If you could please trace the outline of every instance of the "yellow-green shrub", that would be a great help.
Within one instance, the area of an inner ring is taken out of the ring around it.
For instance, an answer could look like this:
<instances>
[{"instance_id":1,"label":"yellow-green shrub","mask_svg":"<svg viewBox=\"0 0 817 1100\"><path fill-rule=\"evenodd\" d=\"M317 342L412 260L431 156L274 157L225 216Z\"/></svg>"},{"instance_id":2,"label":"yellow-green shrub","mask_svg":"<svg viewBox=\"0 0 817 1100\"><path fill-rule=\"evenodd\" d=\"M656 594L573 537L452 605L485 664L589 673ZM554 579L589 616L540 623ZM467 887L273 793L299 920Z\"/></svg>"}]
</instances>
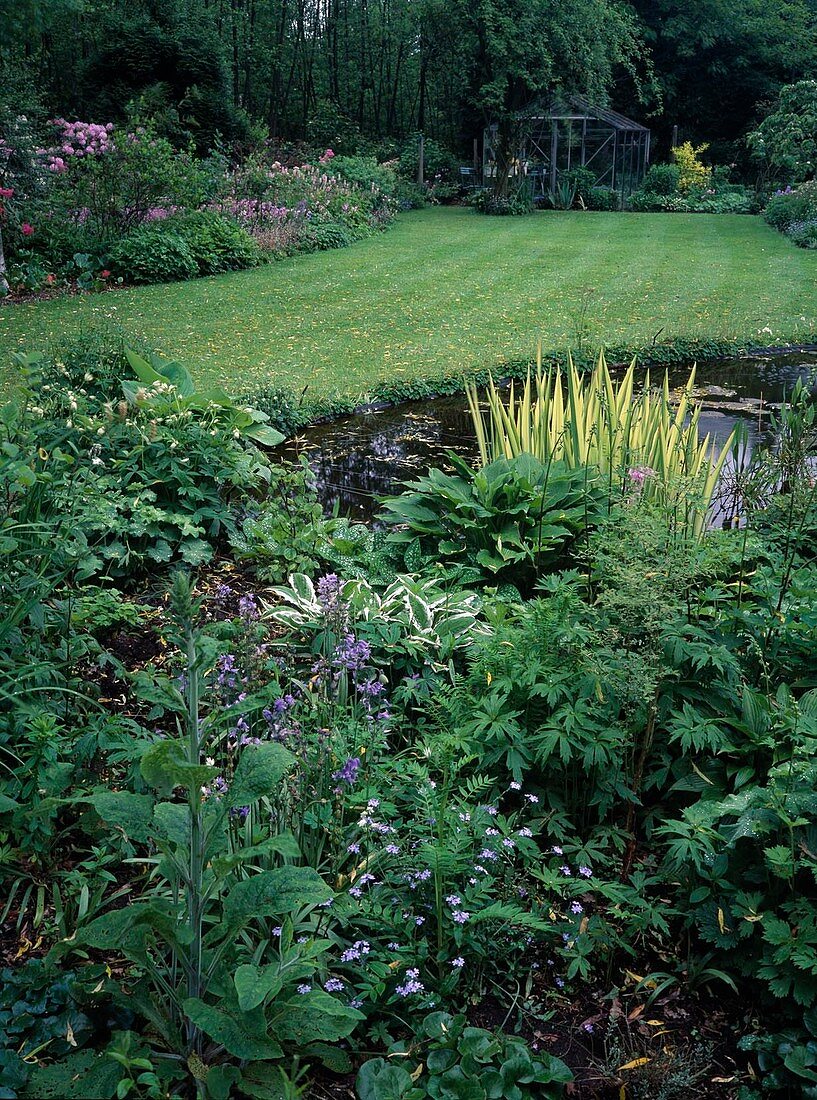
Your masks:
<instances>
[{"instance_id":1,"label":"yellow-green shrub","mask_svg":"<svg viewBox=\"0 0 817 1100\"><path fill-rule=\"evenodd\" d=\"M680 171L679 184L679 189L684 192L692 188L703 188L709 184L712 173L711 169L702 163L700 156L708 149L708 144L702 144L696 148L688 141L672 150L675 161Z\"/></svg>"}]
</instances>

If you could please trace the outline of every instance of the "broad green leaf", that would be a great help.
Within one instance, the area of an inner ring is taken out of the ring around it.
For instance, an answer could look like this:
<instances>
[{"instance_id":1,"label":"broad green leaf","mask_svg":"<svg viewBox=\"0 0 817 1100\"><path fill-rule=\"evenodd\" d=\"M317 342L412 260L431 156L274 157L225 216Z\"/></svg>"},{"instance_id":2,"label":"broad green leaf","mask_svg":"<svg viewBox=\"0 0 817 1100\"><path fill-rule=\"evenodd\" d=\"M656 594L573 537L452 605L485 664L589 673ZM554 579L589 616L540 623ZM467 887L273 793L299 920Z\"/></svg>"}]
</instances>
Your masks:
<instances>
[{"instance_id":1,"label":"broad green leaf","mask_svg":"<svg viewBox=\"0 0 817 1100\"><path fill-rule=\"evenodd\" d=\"M264 856L272 854L278 854L290 859L297 859L300 855L300 849L293 835L287 832L271 838L258 844L250 845L213 860L214 870L220 874L249 860L256 860Z\"/></svg>"},{"instance_id":2,"label":"broad green leaf","mask_svg":"<svg viewBox=\"0 0 817 1100\"><path fill-rule=\"evenodd\" d=\"M197 998L190 998L184 1002L183 1009L187 1017L213 1040L221 1044L228 1052L241 1059L278 1059L284 1055L280 1045L267 1034L263 1012L245 1013L224 1003L219 1007L212 1006Z\"/></svg>"},{"instance_id":3,"label":"broad green leaf","mask_svg":"<svg viewBox=\"0 0 817 1100\"><path fill-rule=\"evenodd\" d=\"M92 806L103 822L122 832L128 838L144 843L149 839L151 818L153 814L154 804L152 797L129 792L101 789L94 792L86 799Z\"/></svg>"},{"instance_id":4,"label":"broad green leaf","mask_svg":"<svg viewBox=\"0 0 817 1100\"><path fill-rule=\"evenodd\" d=\"M240 1079L241 1073L237 1066L227 1065L214 1065L208 1069L206 1081L207 1093L210 1100L229 1100L234 1094L234 1090Z\"/></svg>"},{"instance_id":5,"label":"broad green leaf","mask_svg":"<svg viewBox=\"0 0 817 1100\"><path fill-rule=\"evenodd\" d=\"M354 1029L358 1022L364 1018L362 1013L349 1007L322 990L314 990L308 994L298 995L281 1004L275 1003L275 1014L271 1020L271 1028L279 1038L293 1042L299 1046L316 1041L334 1041L347 1037Z\"/></svg>"},{"instance_id":6,"label":"broad green leaf","mask_svg":"<svg viewBox=\"0 0 817 1100\"><path fill-rule=\"evenodd\" d=\"M246 428L242 431L242 435L265 447L273 448L283 442L287 436L270 426L266 425L256 425L252 427Z\"/></svg>"},{"instance_id":7,"label":"broad green leaf","mask_svg":"<svg viewBox=\"0 0 817 1100\"><path fill-rule=\"evenodd\" d=\"M269 742L258 745L249 745L244 748L225 802L228 808L250 805L265 795L272 795L284 776L295 765L295 756L279 744Z\"/></svg>"},{"instance_id":8,"label":"broad green leaf","mask_svg":"<svg viewBox=\"0 0 817 1100\"><path fill-rule=\"evenodd\" d=\"M308 1059L317 1058L323 1066L332 1072L339 1075L352 1073L353 1065L352 1061L348 1053L336 1045L320 1042L309 1044L304 1053Z\"/></svg>"},{"instance_id":9,"label":"broad green leaf","mask_svg":"<svg viewBox=\"0 0 817 1100\"><path fill-rule=\"evenodd\" d=\"M113 1059L103 1058L96 1050L82 1050L67 1056L64 1061L48 1066L34 1066L22 1095L30 1097L44 1098L53 1097L62 1100L108 1100L115 1095L117 1084L121 1076L121 1068Z\"/></svg>"},{"instance_id":10,"label":"broad green leaf","mask_svg":"<svg viewBox=\"0 0 817 1100\"><path fill-rule=\"evenodd\" d=\"M360 1068L356 1080L356 1091L360 1100L401 1100L412 1086L412 1077L402 1066L386 1062L382 1057L367 1062Z\"/></svg>"},{"instance_id":11,"label":"broad green leaf","mask_svg":"<svg viewBox=\"0 0 817 1100\"><path fill-rule=\"evenodd\" d=\"M158 381L165 381L159 373L146 360L130 349L125 349L125 356L134 373L140 381L148 385Z\"/></svg>"},{"instance_id":12,"label":"broad green leaf","mask_svg":"<svg viewBox=\"0 0 817 1100\"><path fill-rule=\"evenodd\" d=\"M234 929L242 927L254 918L285 915L305 906L313 906L333 898L333 892L312 868L302 867L286 867L263 872L236 884L225 897L223 909L223 926Z\"/></svg>"},{"instance_id":13,"label":"broad green leaf","mask_svg":"<svg viewBox=\"0 0 817 1100\"><path fill-rule=\"evenodd\" d=\"M260 1005L269 996L279 992L283 984L277 963L262 967L251 964L246 964L238 967L233 978L234 983L238 997L239 1008L243 1011L250 1011Z\"/></svg>"},{"instance_id":14,"label":"broad green leaf","mask_svg":"<svg viewBox=\"0 0 817 1100\"><path fill-rule=\"evenodd\" d=\"M240 1084L242 1093L259 1100L292 1100L292 1092L288 1077L283 1069L265 1062L254 1062L244 1067L241 1072Z\"/></svg>"},{"instance_id":15,"label":"broad green leaf","mask_svg":"<svg viewBox=\"0 0 817 1100\"><path fill-rule=\"evenodd\" d=\"M204 785L217 774L217 768L189 763L186 758L186 745L183 741L169 738L155 742L142 756L140 767L142 775L146 782L165 794L170 794L174 788L180 786L191 789Z\"/></svg>"},{"instance_id":16,"label":"broad green leaf","mask_svg":"<svg viewBox=\"0 0 817 1100\"><path fill-rule=\"evenodd\" d=\"M188 845L190 841L190 809L187 804L181 803L160 802L155 805L153 815L153 826L157 834L162 838L182 847Z\"/></svg>"}]
</instances>

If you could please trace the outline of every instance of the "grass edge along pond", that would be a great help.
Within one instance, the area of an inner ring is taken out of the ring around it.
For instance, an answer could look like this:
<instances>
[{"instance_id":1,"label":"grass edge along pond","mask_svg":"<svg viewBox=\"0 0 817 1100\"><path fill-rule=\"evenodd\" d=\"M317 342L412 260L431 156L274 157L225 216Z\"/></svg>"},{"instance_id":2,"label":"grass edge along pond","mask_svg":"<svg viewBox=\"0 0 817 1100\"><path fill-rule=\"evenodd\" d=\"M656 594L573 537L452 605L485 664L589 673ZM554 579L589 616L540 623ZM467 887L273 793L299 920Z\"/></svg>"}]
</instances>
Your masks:
<instances>
[{"instance_id":1,"label":"grass edge along pond","mask_svg":"<svg viewBox=\"0 0 817 1100\"><path fill-rule=\"evenodd\" d=\"M444 375L465 374L531 355L538 343L555 351L580 346L634 347L674 339L772 344L800 340L817 330L817 255L795 248L756 216L550 212L522 218L483 218L464 208L438 208L402 215L394 229L349 248L295 257L258 269L185 282L0 307L0 359L10 382L10 352L39 349L89 328L108 327L188 365L200 385L217 383L236 393L268 385L303 390L317 399L366 395L384 382L409 384Z\"/></svg>"}]
</instances>

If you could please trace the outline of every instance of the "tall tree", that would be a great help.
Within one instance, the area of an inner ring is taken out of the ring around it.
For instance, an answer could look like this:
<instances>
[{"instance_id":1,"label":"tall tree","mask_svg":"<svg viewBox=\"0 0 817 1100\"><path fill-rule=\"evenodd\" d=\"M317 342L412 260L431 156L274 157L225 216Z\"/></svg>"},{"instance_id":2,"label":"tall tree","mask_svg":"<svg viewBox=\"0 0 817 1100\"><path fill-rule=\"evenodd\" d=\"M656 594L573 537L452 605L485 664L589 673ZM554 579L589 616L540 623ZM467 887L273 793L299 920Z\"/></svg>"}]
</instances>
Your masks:
<instances>
[{"instance_id":1,"label":"tall tree","mask_svg":"<svg viewBox=\"0 0 817 1100\"><path fill-rule=\"evenodd\" d=\"M774 99L782 85L804 78L817 76L817 21L814 4L807 0L671 0L631 0L644 25L645 40L650 48L663 100L663 114L656 120L659 136L667 148L672 127L676 124L686 138L714 143L734 143L759 116L761 105ZM729 148L722 148L721 155L729 155Z\"/></svg>"}]
</instances>

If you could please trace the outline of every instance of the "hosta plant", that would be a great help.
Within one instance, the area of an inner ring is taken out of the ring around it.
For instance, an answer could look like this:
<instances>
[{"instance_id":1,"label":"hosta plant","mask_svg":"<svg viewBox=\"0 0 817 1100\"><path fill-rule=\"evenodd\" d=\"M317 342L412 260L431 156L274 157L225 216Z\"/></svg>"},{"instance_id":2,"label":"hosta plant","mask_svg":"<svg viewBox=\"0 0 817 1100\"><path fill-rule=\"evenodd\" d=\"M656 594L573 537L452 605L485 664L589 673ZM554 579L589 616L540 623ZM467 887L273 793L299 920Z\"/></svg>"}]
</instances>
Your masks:
<instances>
[{"instance_id":1,"label":"hosta plant","mask_svg":"<svg viewBox=\"0 0 817 1100\"><path fill-rule=\"evenodd\" d=\"M357 1091L361 1100L423 1100L428 1097L438 1100L535 1100L558 1100L574 1077L563 1061L547 1053L533 1053L523 1039L468 1026L464 1016L453 1016L444 1012L434 1012L425 1019L414 1042L394 1044L390 1060L379 1058L363 1064L357 1078Z\"/></svg>"},{"instance_id":2,"label":"hosta plant","mask_svg":"<svg viewBox=\"0 0 817 1100\"><path fill-rule=\"evenodd\" d=\"M510 581L525 590L540 573L549 571L564 560L567 549L597 516L602 496L597 475L591 467L575 469L546 455L543 460L521 449L510 456L500 455L476 471L455 455L449 455L455 472L449 473L436 469L408 485L402 494L385 500L381 517L393 528L390 539L423 560L456 567L452 574L461 579Z\"/></svg>"}]
</instances>

